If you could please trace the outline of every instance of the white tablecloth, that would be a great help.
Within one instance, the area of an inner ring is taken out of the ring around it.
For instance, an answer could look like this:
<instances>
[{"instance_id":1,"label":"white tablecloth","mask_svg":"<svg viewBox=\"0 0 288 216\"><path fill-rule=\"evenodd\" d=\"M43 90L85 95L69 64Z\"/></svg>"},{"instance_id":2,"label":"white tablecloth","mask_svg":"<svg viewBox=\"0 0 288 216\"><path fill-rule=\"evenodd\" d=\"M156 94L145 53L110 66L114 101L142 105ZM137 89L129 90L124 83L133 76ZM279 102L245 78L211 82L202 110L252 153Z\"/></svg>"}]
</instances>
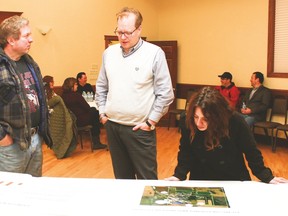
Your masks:
<instances>
[{"instance_id":1,"label":"white tablecloth","mask_svg":"<svg viewBox=\"0 0 288 216\"><path fill-rule=\"evenodd\" d=\"M18 174L0 173L0 214L4 216L17 215L26 216L54 216L58 215L65 216L77 216L82 215L89 216L102 215L149 216L202 215L244 215L268 215L287 216L288 212L287 202L285 197L288 192L288 184L271 185L259 182L201 181L188 181L174 182L159 180L126 180L104 179L82 178L63 178L45 177L35 178L28 175ZM202 207L173 206L160 206L140 205L140 201L142 197L145 186L165 186L210 187L223 187L227 196L230 207L226 208Z\"/></svg>"}]
</instances>

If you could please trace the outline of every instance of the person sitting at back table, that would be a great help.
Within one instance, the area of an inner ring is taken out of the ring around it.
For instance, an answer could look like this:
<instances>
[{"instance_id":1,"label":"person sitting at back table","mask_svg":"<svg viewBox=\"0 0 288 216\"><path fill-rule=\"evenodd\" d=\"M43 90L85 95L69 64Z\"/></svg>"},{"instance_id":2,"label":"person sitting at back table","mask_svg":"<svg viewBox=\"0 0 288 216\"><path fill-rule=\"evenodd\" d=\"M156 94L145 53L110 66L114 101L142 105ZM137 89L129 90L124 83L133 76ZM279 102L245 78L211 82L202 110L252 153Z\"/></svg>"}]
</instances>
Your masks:
<instances>
[{"instance_id":1,"label":"person sitting at back table","mask_svg":"<svg viewBox=\"0 0 288 216\"><path fill-rule=\"evenodd\" d=\"M44 85L47 97L49 109L49 127L54 145L53 144L52 149L58 159L66 158L66 157L70 156L72 152L76 149L77 141L77 135L76 118L66 107L64 102L61 97L54 92L54 77L47 75L43 77Z\"/></svg>"},{"instance_id":2,"label":"person sitting at back table","mask_svg":"<svg viewBox=\"0 0 288 216\"><path fill-rule=\"evenodd\" d=\"M270 168L266 167L260 150L257 148L253 133L239 113L232 110L227 101L218 91L210 87L204 87L197 93L192 96L189 102L187 112L182 115L180 120L181 134L178 156L178 163L172 176L164 179L173 181L186 180L188 172L189 174L189 180L209 180L232 181L252 181L247 166L248 165L254 175L263 182L272 184L283 183L288 183L288 180L282 177L278 177L274 176Z\"/></svg>"},{"instance_id":3,"label":"person sitting at back table","mask_svg":"<svg viewBox=\"0 0 288 216\"><path fill-rule=\"evenodd\" d=\"M73 77L68 77L70 78L66 78L62 86L63 91L62 96L63 99L67 108L71 110L76 116L77 120L77 126L80 127L87 125L92 125L92 137L93 141L94 149L103 149L107 148L107 145L102 144L100 141L100 129L99 114L98 110L94 107L90 107L89 105L79 92L77 92L78 84L77 85L77 80Z\"/></svg>"},{"instance_id":4,"label":"person sitting at back table","mask_svg":"<svg viewBox=\"0 0 288 216\"><path fill-rule=\"evenodd\" d=\"M224 97L228 99L229 105L234 109L236 109L236 105L238 104L240 93L239 89L236 87L234 82L232 82L232 74L229 72L225 72L221 75L218 75L219 78L220 76L221 86L217 86L216 89L220 91L220 92Z\"/></svg>"},{"instance_id":5,"label":"person sitting at back table","mask_svg":"<svg viewBox=\"0 0 288 216\"><path fill-rule=\"evenodd\" d=\"M79 72L76 77L78 86L77 92L78 92L82 95L83 92L87 92L85 93L92 92L94 97L95 93L95 92L91 84L89 83L87 83L87 76L85 72Z\"/></svg>"},{"instance_id":6,"label":"person sitting at back table","mask_svg":"<svg viewBox=\"0 0 288 216\"><path fill-rule=\"evenodd\" d=\"M271 104L272 95L270 89L267 89L269 88L263 86L264 78L263 74L262 73L257 71L253 73L250 80L252 88L246 92L246 93L243 99L243 104L241 110L242 115L245 119L249 126L252 127L255 122L264 121L266 121L267 111Z\"/></svg>"}]
</instances>

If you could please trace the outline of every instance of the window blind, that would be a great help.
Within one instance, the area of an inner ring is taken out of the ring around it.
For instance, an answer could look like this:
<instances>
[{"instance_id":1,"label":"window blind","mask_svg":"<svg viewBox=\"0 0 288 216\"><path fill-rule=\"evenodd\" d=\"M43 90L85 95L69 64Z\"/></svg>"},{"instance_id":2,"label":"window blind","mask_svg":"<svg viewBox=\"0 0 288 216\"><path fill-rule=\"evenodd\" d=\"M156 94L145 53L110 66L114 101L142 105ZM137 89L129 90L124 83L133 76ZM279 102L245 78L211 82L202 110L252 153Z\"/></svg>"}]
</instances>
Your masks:
<instances>
[{"instance_id":1,"label":"window blind","mask_svg":"<svg viewBox=\"0 0 288 216\"><path fill-rule=\"evenodd\" d=\"M278 0L276 1L275 22L275 32L274 53L274 71L278 73L287 73L288 71L288 0Z\"/></svg>"}]
</instances>

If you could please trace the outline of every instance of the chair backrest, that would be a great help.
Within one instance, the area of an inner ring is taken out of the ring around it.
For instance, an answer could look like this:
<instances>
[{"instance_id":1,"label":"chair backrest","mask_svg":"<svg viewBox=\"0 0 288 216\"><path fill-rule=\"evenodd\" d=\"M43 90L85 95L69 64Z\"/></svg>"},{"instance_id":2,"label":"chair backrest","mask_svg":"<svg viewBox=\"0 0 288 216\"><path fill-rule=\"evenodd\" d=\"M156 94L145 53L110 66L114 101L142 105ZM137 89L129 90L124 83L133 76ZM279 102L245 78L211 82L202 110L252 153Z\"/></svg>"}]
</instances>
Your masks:
<instances>
[{"instance_id":1,"label":"chair backrest","mask_svg":"<svg viewBox=\"0 0 288 216\"><path fill-rule=\"evenodd\" d=\"M286 108L285 119L285 123L283 124L288 124L288 96L286 96Z\"/></svg>"},{"instance_id":2,"label":"chair backrest","mask_svg":"<svg viewBox=\"0 0 288 216\"><path fill-rule=\"evenodd\" d=\"M287 116L288 102L288 98L286 96L280 95L276 95L273 99L272 103L271 112L270 116L269 121L272 121L273 116L277 116L284 117L285 121L283 122L286 123L287 121Z\"/></svg>"},{"instance_id":3,"label":"chair backrest","mask_svg":"<svg viewBox=\"0 0 288 216\"><path fill-rule=\"evenodd\" d=\"M187 92L186 100L185 109L186 110L188 106L190 98L191 98L191 96L197 92L197 89L189 89Z\"/></svg>"}]
</instances>

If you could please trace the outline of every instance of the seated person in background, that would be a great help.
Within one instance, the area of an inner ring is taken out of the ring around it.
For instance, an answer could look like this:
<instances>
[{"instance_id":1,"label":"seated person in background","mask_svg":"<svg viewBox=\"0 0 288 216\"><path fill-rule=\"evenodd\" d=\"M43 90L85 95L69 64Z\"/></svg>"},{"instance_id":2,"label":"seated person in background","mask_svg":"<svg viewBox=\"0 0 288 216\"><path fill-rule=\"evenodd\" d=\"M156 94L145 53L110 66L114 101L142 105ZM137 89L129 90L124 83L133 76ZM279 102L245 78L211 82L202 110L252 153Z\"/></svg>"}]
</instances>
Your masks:
<instances>
[{"instance_id":1,"label":"seated person in background","mask_svg":"<svg viewBox=\"0 0 288 216\"><path fill-rule=\"evenodd\" d=\"M185 112L181 117L181 134L180 145L178 155L178 163L175 169L174 175L164 180L186 180L188 172L189 174L189 180L212 180L247 181L251 181L250 174L245 162L245 157L253 174L263 182L275 184L278 183L288 183L287 179L280 177L275 177L269 167L265 167L261 151L257 149L255 140L252 132L244 120L238 112L232 110L227 101L218 91L210 87L205 87L196 94L191 97L187 111L187 118Z\"/></svg>"},{"instance_id":2,"label":"seated person in background","mask_svg":"<svg viewBox=\"0 0 288 216\"><path fill-rule=\"evenodd\" d=\"M76 116L77 120L76 122L78 127L81 127L87 125L92 125L92 131L94 149L103 149L107 148L107 145L102 144L100 141L100 129L99 114L98 110L94 107L90 107L89 105L79 92L77 92L78 85L76 79L72 77L68 77L70 78L66 78L62 86L63 92L62 97L68 109L70 109Z\"/></svg>"},{"instance_id":3,"label":"seated person in background","mask_svg":"<svg viewBox=\"0 0 288 216\"><path fill-rule=\"evenodd\" d=\"M222 95L226 98L227 98L230 105L233 109L235 109L239 99L240 93L239 89L236 87L234 82L232 82L232 74L229 72L225 72L221 75L218 75L219 78L220 76L221 86L217 86L216 89L219 90Z\"/></svg>"},{"instance_id":4,"label":"seated person in background","mask_svg":"<svg viewBox=\"0 0 288 216\"><path fill-rule=\"evenodd\" d=\"M95 94L95 92L91 84L87 83L87 77L85 72L79 72L76 77L78 86L77 92L79 92L82 96L83 91L87 93L90 92L92 92L94 96Z\"/></svg>"},{"instance_id":5,"label":"seated person in background","mask_svg":"<svg viewBox=\"0 0 288 216\"><path fill-rule=\"evenodd\" d=\"M245 119L249 126L252 127L255 122L264 121L266 121L267 111L271 104L272 95L270 90L267 88L263 86L264 78L263 74L260 72L254 72L252 75L250 80L252 88L248 91L246 93L243 99L243 104L241 110L242 115Z\"/></svg>"},{"instance_id":6,"label":"seated person in background","mask_svg":"<svg viewBox=\"0 0 288 216\"><path fill-rule=\"evenodd\" d=\"M53 89L54 87L54 80L52 76L48 76L43 77L43 80L48 102L50 112L49 117L49 127L51 134L52 139L54 144L52 148L57 158L60 159L68 157L76 149L77 141L77 134L76 119L74 115L68 110L63 101L61 97L56 94Z\"/></svg>"}]
</instances>

